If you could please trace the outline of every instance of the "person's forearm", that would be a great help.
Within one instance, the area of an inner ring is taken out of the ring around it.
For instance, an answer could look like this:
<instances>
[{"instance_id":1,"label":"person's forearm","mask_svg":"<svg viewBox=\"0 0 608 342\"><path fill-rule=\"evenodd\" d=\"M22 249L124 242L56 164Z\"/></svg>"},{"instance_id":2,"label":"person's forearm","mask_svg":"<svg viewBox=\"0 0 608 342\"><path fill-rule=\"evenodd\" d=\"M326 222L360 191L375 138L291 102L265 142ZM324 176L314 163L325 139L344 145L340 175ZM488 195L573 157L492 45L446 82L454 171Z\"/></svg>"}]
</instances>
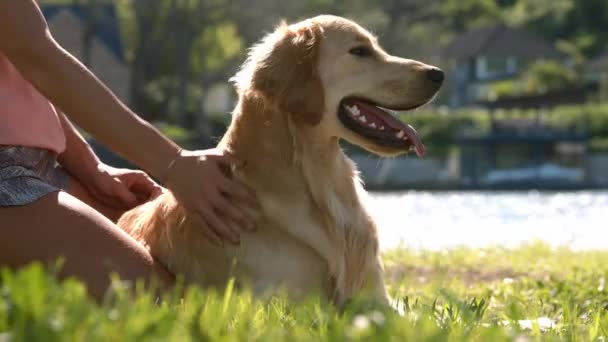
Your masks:
<instances>
[{"instance_id":1,"label":"person's forearm","mask_svg":"<svg viewBox=\"0 0 608 342\"><path fill-rule=\"evenodd\" d=\"M69 55L58 47L51 47L48 55L43 59L19 66L23 74L46 96L70 118L81 127L111 149L155 176L159 177L171 159L175 157L178 147L159 133L155 128L135 115L124 105L83 66L76 59Z\"/></svg>"},{"instance_id":2,"label":"person's forearm","mask_svg":"<svg viewBox=\"0 0 608 342\"><path fill-rule=\"evenodd\" d=\"M28 42L23 44L9 40L1 44L4 48L4 52L25 78L29 81L46 97L59 108L74 122L106 146L156 177L162 176L167 166L178 152L179 147L160 133L157 129L134 114L82 64L62 48L54 41L38 8L31 1L14 0L2 3L2 9L13 13L2 17L3 39L24 39Z\"/></svg>"},{"instance_id":3,"label":"person's forearm","mask_svg":"<svg viewBox=\"0 0 608 342\"><path fill-rule=\"evenodd\" d=\"M63 128L66 140L66 148L64 152L58 156L59 163L73 176L83 182L86 182L87 177L95 173L100 163L99 159L91 147L63 113L58 110L58 114Z\"/></svg>"}]
</instances>

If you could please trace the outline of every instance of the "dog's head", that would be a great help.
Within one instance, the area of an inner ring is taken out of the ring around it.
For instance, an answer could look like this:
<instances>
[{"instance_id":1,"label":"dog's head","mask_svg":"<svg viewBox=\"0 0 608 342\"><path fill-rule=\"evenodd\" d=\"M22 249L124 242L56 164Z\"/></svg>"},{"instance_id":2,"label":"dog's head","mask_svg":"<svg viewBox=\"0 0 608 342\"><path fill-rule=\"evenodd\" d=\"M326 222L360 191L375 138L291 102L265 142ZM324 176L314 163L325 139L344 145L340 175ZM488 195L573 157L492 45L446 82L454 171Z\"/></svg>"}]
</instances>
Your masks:
<instances>
[{"instance_id":1,"label":"dog's head","mask_svg":"<svg viewBox=\"0 0 608 342\"><path fill-rule=\"evenodd\" d=\"M438 68L416 61L391 56L382 49L374 36L351 20L333 16L319 16L290 26L283 24L252 49L248 61L240 72L233 78L240 96L249 91L262 95L280 111L292 116L295 123L313 129L317 136L331 138L343 138L376 153L384 155L395 155L414 150L420 155L424 154L424 148L414 128L398 120L391 111L414 109L430 101L435 95L443 82L444 74Z\"/></svg>"}]
</instances>

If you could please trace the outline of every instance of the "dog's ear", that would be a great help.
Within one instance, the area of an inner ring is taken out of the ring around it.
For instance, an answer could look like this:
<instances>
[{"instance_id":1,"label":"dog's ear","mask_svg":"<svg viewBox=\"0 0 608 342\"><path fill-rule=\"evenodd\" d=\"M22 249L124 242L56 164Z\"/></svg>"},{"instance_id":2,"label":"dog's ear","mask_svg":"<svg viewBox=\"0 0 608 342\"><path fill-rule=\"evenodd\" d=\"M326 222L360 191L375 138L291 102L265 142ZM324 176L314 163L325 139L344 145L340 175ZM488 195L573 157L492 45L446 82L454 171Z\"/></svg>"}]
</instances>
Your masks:
<instances>
[{"instance_id":1,"label":"dog's ear","mask_svg":"<svg viewBox=\"0 0 608 342\"><path fill-rule=\"evenodd\" d=\"M252 88L261 93L276 104L280 109L293 115L296 122L303 122L310 125L316 125L321 121L324 109L324 89L317 68L319 56L319 47L322 30L320 26L314 24L310 24L296 29L283 25L274 34L277 38L272 47L255 67L252 74L251 83Z\"/></svg>"}]
</instances>

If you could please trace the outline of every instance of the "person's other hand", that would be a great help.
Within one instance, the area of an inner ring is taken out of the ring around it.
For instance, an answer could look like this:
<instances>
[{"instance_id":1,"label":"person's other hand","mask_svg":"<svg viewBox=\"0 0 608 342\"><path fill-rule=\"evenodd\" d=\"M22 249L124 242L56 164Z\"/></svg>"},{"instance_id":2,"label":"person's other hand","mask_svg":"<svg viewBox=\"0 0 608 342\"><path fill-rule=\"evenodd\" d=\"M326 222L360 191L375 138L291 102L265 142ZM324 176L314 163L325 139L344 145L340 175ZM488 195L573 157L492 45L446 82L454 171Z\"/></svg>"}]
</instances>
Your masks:
<instances>
[{"instance_id":1,"label":"person's other hand","mask_svg":"<svg viewBox=\"0 0 608 342\"><path fill-rule=\"evenodd\" d=\"M248 214L246 208L256 209L258 205L254 195L247 187L228 176L232 161L230 156L217 149L199 151L182 151L169 168L167 173L165 185L171 190L179 201L189 212L192 219L202 227L202 231L213 243L220 244L226 239L234 244L239 244L240 240L237 227L249 231L255 229L254 221Z\"/></svg>"},{"instance_id":2,"label":"person's other hand","mask_svg":"<svg viewBox=\"0 0 608 342\"><path fill-rule=\"evenodd\" d=\"M137 170L123 169L115 168L102 163L97 166L97 171L89 175L89 179L81 180L83 185L94 199L105 205L119 210L126 211L155 198L162 193L162 188L149 177L146 173Z\"/></svg>"}]
</instances>

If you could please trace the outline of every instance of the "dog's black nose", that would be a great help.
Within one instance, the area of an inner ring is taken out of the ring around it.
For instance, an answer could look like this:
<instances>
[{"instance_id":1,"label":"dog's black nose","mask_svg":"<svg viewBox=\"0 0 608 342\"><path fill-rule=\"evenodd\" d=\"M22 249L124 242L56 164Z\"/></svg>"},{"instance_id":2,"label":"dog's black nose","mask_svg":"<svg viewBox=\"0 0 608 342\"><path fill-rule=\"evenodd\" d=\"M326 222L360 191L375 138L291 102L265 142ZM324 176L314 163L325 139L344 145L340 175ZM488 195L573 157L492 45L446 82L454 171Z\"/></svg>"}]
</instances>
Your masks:
<instances>
[{"instance_id":1,"label":"dog's black nose","mask_svg":"<svg viewBox=\"0 0 608 342\"><path fill-rule=\"evenodd\" d=\"M433 68L427 71L427 77L434 82L438 84L442 84L444 80L445 76L444 72L440 69L436 68Z\"/></svg>"}]
</instances>

